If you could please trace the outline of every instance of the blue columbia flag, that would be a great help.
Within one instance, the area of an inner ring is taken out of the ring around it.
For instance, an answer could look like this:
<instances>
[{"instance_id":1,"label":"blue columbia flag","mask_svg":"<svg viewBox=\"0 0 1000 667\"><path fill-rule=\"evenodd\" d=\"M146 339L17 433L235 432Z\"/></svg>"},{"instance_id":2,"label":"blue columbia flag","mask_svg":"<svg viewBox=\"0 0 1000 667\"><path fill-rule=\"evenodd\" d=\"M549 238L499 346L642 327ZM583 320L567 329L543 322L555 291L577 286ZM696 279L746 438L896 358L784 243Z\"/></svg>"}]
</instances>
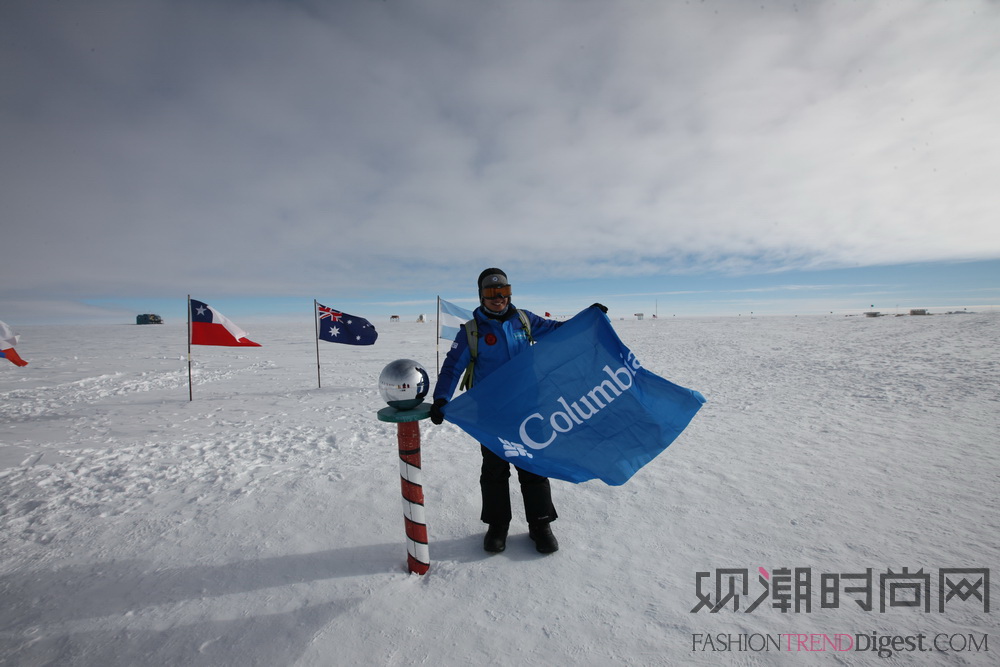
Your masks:
<instances>
[{"instance_id":1,"label":"blue columbia flag","mask_svg":"<svg viewBox=\"0 0 1000 667\"><path fill-rule=\"evenodd\" d=\"M324 341L354 345L371 345L375 343L378 335L373 325L366 319L344 313L317 303L317 313L319 317L319 338Z\"/></svg>"},{"instance_id":2,"label":"blue columbia flag","mask_svg":"<svg viewBox=\"0 0 1000 667\"><path fill-rule=\"evenodd\" d=\"M597 478L610 485L621 485L673 442L693 418L705 400L699 392L681 387L645 369L618 337L606 316L596 308L588 308L480 381L474 387L445 406L444 416L502 458L536 474L577 483Z\"/></svg>"}]
</instances>

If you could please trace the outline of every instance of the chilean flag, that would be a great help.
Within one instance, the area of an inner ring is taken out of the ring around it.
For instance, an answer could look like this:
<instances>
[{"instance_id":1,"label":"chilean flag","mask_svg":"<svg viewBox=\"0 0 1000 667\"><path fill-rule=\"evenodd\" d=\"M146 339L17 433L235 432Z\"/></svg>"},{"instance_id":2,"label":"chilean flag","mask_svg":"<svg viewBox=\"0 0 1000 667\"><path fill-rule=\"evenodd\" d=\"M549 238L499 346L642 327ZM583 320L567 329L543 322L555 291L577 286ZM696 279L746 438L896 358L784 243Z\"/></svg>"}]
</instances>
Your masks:
<instances>
[{"instance_id":1,"label":"chilean flag","mask_svg":"<svg viewBox=\"0 0 1000 667\"><path fill-rule=\"evenodd\" d=\"M219 312L205 303L194 299L190 299L191 335L191 345L200 345L229 346L245 346L260 347L260 344L249 340L248 334Z\"/></svg>"},{"instance_id":2,"label":"chilean flag","mask_svg":"<svg viewBox=\"0 0 1000 667\"><path fill-rule=\"evenodd\" d=\"M5 358L18 366L22 367L28 365L28 362L23 360L17 353L14 348L17 343L19 338L8 325L0 320L0 358Z\"/></svg>"}]
</instances>

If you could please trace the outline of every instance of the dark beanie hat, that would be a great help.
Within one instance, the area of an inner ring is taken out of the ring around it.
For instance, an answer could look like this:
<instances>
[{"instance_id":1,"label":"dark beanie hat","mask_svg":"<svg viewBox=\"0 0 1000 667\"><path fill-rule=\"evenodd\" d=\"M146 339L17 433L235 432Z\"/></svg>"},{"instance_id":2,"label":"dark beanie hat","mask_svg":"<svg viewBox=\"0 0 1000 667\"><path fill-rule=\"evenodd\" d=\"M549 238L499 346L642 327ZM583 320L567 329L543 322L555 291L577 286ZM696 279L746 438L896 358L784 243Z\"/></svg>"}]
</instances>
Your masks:
<instances>
[{"instance_id":1,"label":"dark beanie hat","mask_svg":"<svg viewBox=\"0 0 1000 667\"><path fill-rule=\"evenodd\" d=\"M508 284L507 276L505 272L498 268L488 268L481 273L478 280L478 290L480 297L482 294L482 288L489 286L503 286Z\"/></svg>"}]
</instances>

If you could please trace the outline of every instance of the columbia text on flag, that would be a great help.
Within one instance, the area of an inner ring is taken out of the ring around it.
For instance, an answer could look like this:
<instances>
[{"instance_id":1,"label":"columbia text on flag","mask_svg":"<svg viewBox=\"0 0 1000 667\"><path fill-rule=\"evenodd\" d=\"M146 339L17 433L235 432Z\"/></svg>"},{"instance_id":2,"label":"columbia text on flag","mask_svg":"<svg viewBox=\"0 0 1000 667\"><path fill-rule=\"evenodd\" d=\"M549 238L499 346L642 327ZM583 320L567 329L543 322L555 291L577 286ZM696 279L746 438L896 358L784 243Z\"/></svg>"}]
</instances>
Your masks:
<instances>
[{"instance_id":1,"label":"columbia text on flag","mask_svg":"<svg viewBox=\"0 0 1000 667\"><path fill-rule=\"evenodd\" d=\"M532 473L577 483L597 478L610 485L621 485L670 445L687 426L705 401L701 393L675 384L643 368L633 353L619 339L606 315L589 307L445 406L445 416L499 456Z\"/></svg>"}]
</instances>

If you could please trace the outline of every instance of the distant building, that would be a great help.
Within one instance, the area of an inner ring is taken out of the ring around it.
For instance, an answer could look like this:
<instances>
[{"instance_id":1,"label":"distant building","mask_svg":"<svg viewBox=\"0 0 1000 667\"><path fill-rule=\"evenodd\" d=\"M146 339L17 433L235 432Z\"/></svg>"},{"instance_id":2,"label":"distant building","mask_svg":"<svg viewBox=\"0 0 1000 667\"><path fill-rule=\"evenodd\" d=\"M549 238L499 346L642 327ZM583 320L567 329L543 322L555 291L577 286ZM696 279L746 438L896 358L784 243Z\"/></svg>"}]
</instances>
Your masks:
<instances>
[{"instance_id":1,"label":"distant building","mask_svg":"<svg viewBox=\"0 0 1000 667\"><path fill-rule=\"evenodd\" d=\"M163 321L160 315L154 314L141 314L136 317L136 325L151 324L162 324Z\"/></svg>"},{"instance_id":2,"label":"distant building","mask_svg":"<svg viewBox=\"0 0 1000 667\"><path fill-rule=\"evenodd\" d=\"M908 313L912 316L921 316L929 314L926 309L911 309Z\"/></svg>"}]
</instances>

